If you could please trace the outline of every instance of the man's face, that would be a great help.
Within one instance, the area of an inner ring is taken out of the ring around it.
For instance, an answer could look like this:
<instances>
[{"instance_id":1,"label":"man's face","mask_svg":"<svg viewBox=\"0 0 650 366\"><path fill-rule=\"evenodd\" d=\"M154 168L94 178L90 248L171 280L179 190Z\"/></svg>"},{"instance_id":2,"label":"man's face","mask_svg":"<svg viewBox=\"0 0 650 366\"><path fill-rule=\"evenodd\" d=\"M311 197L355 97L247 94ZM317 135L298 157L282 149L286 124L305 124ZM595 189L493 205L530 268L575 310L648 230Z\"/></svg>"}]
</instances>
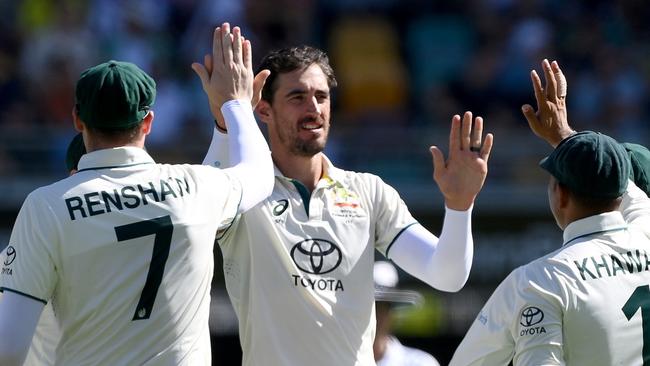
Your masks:
<instances>
[{"instance_id":1,"label":"man's face","mask_svg":"<svg viewBox=\"0 0 650 366\"><path fill-rule=\"evenodd\" d=\"M270 141L272 150L282 149L293 155L310 157L320 152L324 149L328 136L330 120L330 92L326 76L317 64L312 65L304 69L278 75L272 104L268 116L263 116L262 120L268 124ZM264 104L269 105L265 100L259 103Z\"/></svg>"}]
</instances>

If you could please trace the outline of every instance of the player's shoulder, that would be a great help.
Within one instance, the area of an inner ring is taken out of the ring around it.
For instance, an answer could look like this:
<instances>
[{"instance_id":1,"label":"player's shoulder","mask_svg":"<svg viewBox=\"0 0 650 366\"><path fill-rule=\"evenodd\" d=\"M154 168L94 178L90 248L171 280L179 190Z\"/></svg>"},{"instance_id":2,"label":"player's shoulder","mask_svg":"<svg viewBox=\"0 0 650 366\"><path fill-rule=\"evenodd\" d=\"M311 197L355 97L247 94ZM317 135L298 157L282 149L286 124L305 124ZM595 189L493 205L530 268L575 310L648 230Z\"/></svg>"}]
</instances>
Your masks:
<instances>
[{"instance_id":1,"label":"player's shoulder","mask_svg":"<svg viewBox=\"0 0 650 366\"><path fill-rule=\"evenodd\" d=\"M333 178L340 181L345 185L351 186L362 187L366 189L375 189L378 187L382 187L387 185L382 178L375 174L367 172L360 172L351 170L347 170L339 168L329 168L332 169L331 176Z\"/></svg>"}]
</instances>

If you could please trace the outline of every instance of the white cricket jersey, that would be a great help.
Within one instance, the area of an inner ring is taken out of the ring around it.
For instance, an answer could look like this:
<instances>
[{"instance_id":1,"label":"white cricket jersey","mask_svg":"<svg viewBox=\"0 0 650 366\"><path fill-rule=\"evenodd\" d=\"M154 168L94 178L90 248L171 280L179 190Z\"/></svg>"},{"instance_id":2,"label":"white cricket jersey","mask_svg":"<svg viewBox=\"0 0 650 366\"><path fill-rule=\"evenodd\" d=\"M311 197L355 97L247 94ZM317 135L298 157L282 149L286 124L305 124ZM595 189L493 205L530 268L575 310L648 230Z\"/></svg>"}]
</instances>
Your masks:
<instances>
[{"instance_id":1,"label":"white cricket jersey","mask_svg":"<svg viewBox=\"0 0 650 366\"><path fill-rule=\"evenodd\" d=\"M56 351L56 365L209 365L211 361L208 322L211 280L213 272L213 242L217 230L230 224L236 213L241 197L241 185L221 170L206 166L157 164L142 148L122 147L91 152L81 157L78 173L54 184L34 190L26 199L16 221L5 256L0 279L3 290L19 293L45 303L51 301L63 334Z\"/></svg>"},{"instance_id":2,"label":"white cricket jersey","mask_svg":"<svg viewBox=\"0 0 650 366\"><path fill-rule=\"evenodd\" d=\"M373 272L375 249L386 254L391 244L404 229L416 223L396 191L376 176L336 169L323 154L324 174L311 194L300 182L282 176L277 169L274 190L269 198L237 218L232 226L217 238L223 253L226 286L239 320L240 341L243 351L243 365L297 366L374 365L373 346L375 327Z\"/></svg>"},{"instance_id":3,"label":"white cricket jersey","mask_svg":"<svg viewBox=\"0 0 650 366\"><path fill-rule=\"evenodd\" d=\"M498 287L482 309L455 353L450 365L506 365L512 360L514 365L650 365L650 328L643 324L650 322L650 237L648 233L648 198L643 194L645 202L637 206L636 221L630 213L629 198L624 199L623 215L619 212L611 212L580 219L569 224L564 231L562 248L513 271Z\"/></svg>"}]
</instances>

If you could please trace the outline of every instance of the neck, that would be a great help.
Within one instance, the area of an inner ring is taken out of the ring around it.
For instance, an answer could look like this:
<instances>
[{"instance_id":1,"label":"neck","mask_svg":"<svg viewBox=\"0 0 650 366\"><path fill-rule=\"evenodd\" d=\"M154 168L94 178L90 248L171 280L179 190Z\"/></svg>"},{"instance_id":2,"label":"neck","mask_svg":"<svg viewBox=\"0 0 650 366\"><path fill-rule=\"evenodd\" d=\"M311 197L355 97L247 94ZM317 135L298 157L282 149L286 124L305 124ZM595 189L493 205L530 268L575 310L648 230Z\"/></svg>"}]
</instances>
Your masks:
<instances>
[{"instance_id":1,"label":"neck","mask_svg":"<svg viewBox=\"0 0 650 366\"><path fill-rule=\"evenodd\" d=\"M272 156L275 164L285 177L300 181L310 192L313 191L323 174L323 157L321 153L316 154L310 157L303 156L273 151Z\"/></svg>"},{"instance_id":2,"label":"neck","mask_svg":"<svg viewBox=\"0 0 650 366\"><path fill-rule=\"evenodd\" d=\"M132 139L109 139L99 138L88 133L84 133L84 139L85 145L87 152L90 152L98 150L108 149L120 147L136 147L144 149L144 138Z\"/></svg>"}]
</instances>

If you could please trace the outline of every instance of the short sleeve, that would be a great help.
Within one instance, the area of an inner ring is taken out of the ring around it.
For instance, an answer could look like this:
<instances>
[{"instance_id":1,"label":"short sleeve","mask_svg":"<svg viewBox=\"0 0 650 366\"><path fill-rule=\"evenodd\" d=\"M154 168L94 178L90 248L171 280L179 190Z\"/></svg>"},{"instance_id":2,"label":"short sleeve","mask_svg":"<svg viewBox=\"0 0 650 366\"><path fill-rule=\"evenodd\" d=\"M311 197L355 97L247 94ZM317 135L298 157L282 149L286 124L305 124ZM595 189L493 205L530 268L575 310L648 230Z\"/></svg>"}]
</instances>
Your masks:
<instances>
[{"instance_id":1,"label":"short sleeve","mask_svg":"<svg viewBox=\"0 0 650 366\"><path fill-rule=\"evenodd\" d=\"M58 244L58 235L55 229L55 215L42 197L35 191L28 196L21 208L13 228L9 243L2 254L2 268L0 276L0 287L4 291L12 291L45 303L51 298L56 285L57 279L54 249Z\"/></svg>"},{"instance_id":2,"label":"short sleeve","mask_svg":"<svg viewBox=\"0 0 650 366\"><path fill-rule=\"evenodd\" d=\"M408 208L395 189L381 180L380 178L372 175L367 176L372 178L369 180L370 188L375 223L375 248L385 255L390 246L405 229L418 222L412 216Z\"/></svg>"},{"instance_id":3,"label":"short sleeve","mask_svg":"<svg viewBox=\"0 0 650 366\"><path fill-rule=\"evenodd\" d=\"M557 280L550 277L549 271L542 271L539 267L532 266L528 268L524 267L519 282L519 292L518 296L521 300L521 304L516 310L512 333L515 343L515 353L513 361L513 366L524 365L564 365L562 325L563 313L561 301L557 295Z\"/></svg>"}]
</instances>

